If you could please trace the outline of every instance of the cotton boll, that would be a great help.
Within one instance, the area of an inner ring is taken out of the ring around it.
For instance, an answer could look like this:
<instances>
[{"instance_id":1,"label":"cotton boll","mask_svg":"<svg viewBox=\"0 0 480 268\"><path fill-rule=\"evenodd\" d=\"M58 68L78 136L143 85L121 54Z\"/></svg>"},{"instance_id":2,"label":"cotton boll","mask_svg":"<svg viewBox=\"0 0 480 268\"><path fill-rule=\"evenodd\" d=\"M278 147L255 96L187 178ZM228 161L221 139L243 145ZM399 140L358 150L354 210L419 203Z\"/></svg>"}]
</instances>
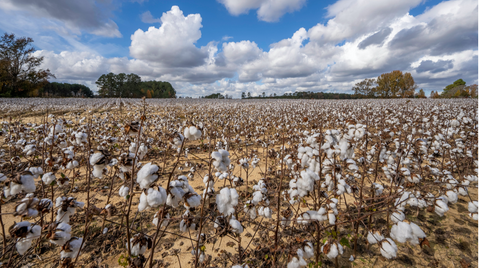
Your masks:
<instances>
[{"instance_id":1,"label":"cotton boll","mask_svg":"<svg viewBox=\"0 0 480 268\"><path fill-rule=\"evenodd\" d=\"M478 201L472 201L474 202L469 202L468 205L468 211L471 213L478 213Z\"/></svg>"},{"instance_id":2,"label":"cotton boll","mask_svg":"<svg viewBox=\"0 0 480 268\"><path fill-rule=\"evenodd\" d=\"M158 166L149 162L142 167L137 174L137 180L136 178L137 183L139 183L141 188L144 189L148 189L150 186L150 184L157 180L158 176L156 173L159 169Z\"/></svg>"},{"instance_id":3,"label":"cotton boll","mask_svg":"<svg viewBox=\"0 0 480 268\"><path fill-rule=\"evenodd\" d=\"M395 243L392 239L388 238L385 238L380 244L380 251L382 255L383 256L388 259L396 258L398 249Z\"/></svg>"},{"instance_id":4,"label":"cotton boll","mask_svg":"<svg viewBox=\"0 0 480 268\"><path fill-rule=\"evenodd\" d=\"M328 220L330 225L335 225L336 219L335 215L333 211L329 211L328 214Z\"/></svg>"},{"instance_id":5,"label":"cotton boll","mask_svg":"<svg viewBox=\"0 0 480 268\"><path fill-rule=\"evenodd\" d=\"M419 238L421 240L426 237L426 235L417 224L416 224L412 222L410 224L412 231L412 238L408 240L411 244L416 245L418 245L420 241L419 242Z\"/></svg>"},{"instance_id":6,"label":"cotton boll","mask_svg":"<svg viewBox=\"0 0 480 268\"><path fill-rule=\"evenodd\" d=\"M229 152L225 150L220 149L220 150L212 152L212 153L211 157L215 159L215 160L213 163L214 167L219 171L221 172L225 172L228 171L228 166L230 165Z\"/></svg>"},{"instance_id":7,"label":"cotton boll","mask_svg":"<svg viewBox=\"0 0 480 268\"><path fill-rule=\"evenodd\" d=\"M447 198L449 203L454 204L458 201L458 197L457 193L454 193L456 192L449 190L451 191L447 191L446 194Z\"/></svg>"},{"instance_id":8,"label":"cotton boll","mask_svg":"<svg viewBox=\"0 0 480 268\"><path fill-rule=\"evenodd\" d=\"M54 172L47 172L49 173L45 173L42 177L42 181L43 181L45 185L50 185L52 182L56 180L56 178L54 174L52 173Z\"/></svg>"},{"instance_id":9,"label":"cotton boll","mask_svg":"<svg viewBox=\"0 0 480 268\"><path fill-rule=\"evenodd\" d=\"M243 233L244 228L243 227L239 221L233 216L232 217L229 222L230 225L232 229L232 232L235 233L239 234Z\"/></svg>"},{"instance_id":10,"label":"cotton boll","mask_svg":"<svg viewBox=\"0 0 480 268\"><path fill-rule=\"evenodd\" d=\"M158 207L161 205L165 204L167 197L165 188L159 187L157 189L151 188L148 189L148 193L147 198L148 206L153 208Z\"/></svg>"},{"instance_id":11,"label":"cotton boll","mask_svg":"<svg viewBox=\"0 0 480 268\"><path fill-rule=\"evenodd\" d=\"M129 193L129 187L124 186L122 185L119 190L119 194L120 196L125 198L126 200L126 198Z\"/></svg>"},{"instance_id":12,"label":"cotton boll","mask_svg":"<svg viewBox=\"0 0 480 268\"><path fill-rule=\"evenodd\" d=\"M434 208L436 213L440 216L443 217L444 213L446 213L449 209L447 204L443 200L439 199L437 200L436 200Z\"/></svg>"},{"instance_id":13,"label":"cotton boll","mask_svg":"<svg viewBox=\"0 0 480 268\"><path fill-rule=\"evenodd\" d=\"M314 248L311 242L307 242L307 246L306 244L303 249L304 252L303 257L307 259L308 259L314 256Z\"/></svg>"},{"instance_id":14,"label":"cotton boll","mask_svg":"<svg viewBox=\"0 0 480 268\"><path fill-rule=\"evenodd\" d=\"M405 243L408 240L414 239L413 238L411 225L407 222L398 222L397 224L393 225L391 229L390 236L395 240L401 243Z\"/></svg>"},{"instance_id":15,"label":"cotton boll","mask_svg":"<svg viewBox=\"0 0 480 268\"><path fill-rule=\"evenodd\" d=\"M328 242L328 241L322 246L321 250L322 252L324 251L324 247L329 246L329 250L327 254L327 257L330 259L334 259L339 255L343 254L343 247L339 244L335 242Z\"/></svg>"},{"instance_id":16,"label":"cotton boll","mask_svg":"<svg viewBox=\"0 0 480 268\"><path fill-rule=\"evenodd\" d=\"M138 211L140 211L140 212L146 209L148 206L147 196L144 191L143 191L141 195L139 200Z\"/></svg>"},{"instance_id":17,"label":"cotton boll","mask_svg":"<svg viewBox=\"0 0 480 268\"><path fill-rule=\"evenodd\" d=\"M376 232L368 232L367 239L370 245L371 244L375 244L383 240L384 238L384 236L378 231L374 231Z\"/></svg>"},{"instance_id":18,"label":"cotton boll","mask_svg":"<svg viewBox=\"0 0 480 268\"><path fill-rule=\"evenodd\" d=\"M185 205L187 208L192 207L196 207L200 206L201 202L201 198L198 194L194 193L190 193L188 194L187 194L185 199L186 199Z\"/></svg>"},{"instance_id":19,"label":"cotton boll","mask_svg":"<svg viewBox=\"0 0 480 268\"><path fill-rule=\"evenodd\" d=\"M221 190L219 195L216 196L216 201L219 212L226 216L231 215L235 211L234 207L238 204L238 198L239 196L236 190L237 189L231 189L226 187Z\"/></svg>"},{"instance_id":20,"label":"cotton boll","mask_svg":"<svg viewBox=\"0 0 480 268\"><path fill-rule=\"evenodd\" d=\"M293 257L291 261L287 264L287 268L298 268L305 267L307 264L305 260L303 258L299 257Z\"/></svg>"},{"instance_id":21,"label":"cotton boll","mask_svg":"<svg viewBox=\"0 0 480 268\"><path fill-rule=\"evenodd\" d=\"M394 212L390 215L390 219L391 219L393 223L397 223L402 221L405 220L405 216L403 212L398 210Z\"/></svg>"},{"instance_id":22,"label":"cotton boll","mask_svg":"<svg viewBox=\"0 0 480 268\"><path fill-rule=\"evenodd\" d=\"M70 258L76 258L77 255L79 255L80 246L81 246L83 239L84 238L73 237L64 245L63 249L64 248L60 253L61 259ZM68 250L65 249L66 246Z\"/></svg>"},{"instance_id":23,"label":"cotton boll","mask_svg":"<svg viewBox=\"0 0 480 268\"><path fill-rule=\"evenodd\" d=\"M24 255L28 250L31 246L32 244L32 240L23 238L19 238L16 243L16 245L15 245L17 250L20 255Z\"/></svg>"}]
</instances>

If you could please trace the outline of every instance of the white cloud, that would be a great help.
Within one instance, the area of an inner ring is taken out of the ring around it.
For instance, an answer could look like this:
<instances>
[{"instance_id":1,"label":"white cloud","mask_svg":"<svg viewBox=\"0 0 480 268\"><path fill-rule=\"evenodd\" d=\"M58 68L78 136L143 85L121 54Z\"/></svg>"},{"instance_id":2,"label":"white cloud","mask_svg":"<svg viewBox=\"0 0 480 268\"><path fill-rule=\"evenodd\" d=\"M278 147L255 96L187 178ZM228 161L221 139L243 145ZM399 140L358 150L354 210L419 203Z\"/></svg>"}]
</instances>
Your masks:
<instances>
[{"instance_id":1,"label":"white cloud","mask_svg":"<svg viewBox=\"0 0 480 268\"><path fill-rule=\"evenodd\" d=\"M141 21L145 23L161 23L161 19L155 19L151 13L150 11L145 11L147 12L142 13L140 17L141 17Z\"/></svg>"},{"instance_id":2,"label":"white cloud","mask_svg":"<svg viewBox=\"0 0 480 268\"><path fill-rule=\"evenodd\" d=\"M171 10L163 14L160 19L162 24L159 28L153 27L149 27L147 31L139 29L131 36L130 56L147 61L154 61L166 67L189 67L202 65L208 56L207 50L196 48L195 43L201 36L200 28L202 27L200 14L190 14L185 17L178 6L172 6Z\"/></svg>"},{"instance_id":3,"label":"white cloud","mask_svg":"<svg viewBox=\"0 0 480 268\"><path fill-rule=\"evenodd\" d=\"M324 24L319 24L309 29L300 28L291 37L272 44L265 52L252 40L218 43L213 41L202 47L197 47L196 43L201 36L202 19L199 13L186 15L176 6L161 16L159 27L150 27L147 31L137 30L131 37L130 55L134 58L106 58L91 52L69 52L55 53L47 51L36 52L45 57L44 66L50 68L58 79L83 79L90 82L97 79L102 73L115 72L137 73L144 79L154 79L172 82L179 95L198 96L219 92L239 97L242 91L249 91L256 95L302 91L351 92L351 86L365 78L374 78L383 73L398 70L410 72L420 86L427 90L438 90L459 78L463 78L469 84L478 83L478 3L473 0L454 0L440 3L418 16L407 14L410 8L417 5L419 1L409 1L390 3L367 1L341 0L328 8L330 19ZM363 17L369 17L371 21L362 21Z\"/></svg>"},{"instance_id":4,"label":"white cloud","mask_svg":"<svg viewBox=\"0 0 480 268\"><path fill-rule=\"evenodd\" d=\"M285 13L290 13L301 9L305 5L306 0L246 0L242 1L236 0L217 0L221 3L226 7L230 14L237 16L241 14L247 13L253 9L257 9L257 15L259 20L270 22L274 22L279 20Z\"/></svg>"}]
</instances>

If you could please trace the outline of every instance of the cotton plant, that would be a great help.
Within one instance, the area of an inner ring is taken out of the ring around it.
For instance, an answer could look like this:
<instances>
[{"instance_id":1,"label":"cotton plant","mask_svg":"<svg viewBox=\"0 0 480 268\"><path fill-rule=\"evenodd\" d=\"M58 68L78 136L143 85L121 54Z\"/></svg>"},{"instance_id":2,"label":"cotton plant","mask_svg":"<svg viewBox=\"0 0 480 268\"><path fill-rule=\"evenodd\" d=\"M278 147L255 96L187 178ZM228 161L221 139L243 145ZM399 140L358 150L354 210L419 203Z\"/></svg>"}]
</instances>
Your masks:
<instances>
[{"instance_id":1,"label":"cotton plant","mask_svg":"<svg viewBox=\"0 0 480 268\"><path fill-rule=\"evenodd\" d=\"M473 201L468 203L468 211L471 212L467 215L470 215L468 216L475 220L478 221L478 201Z\"/></svg>"},{"instance_id":2,"label":"cotton plant","mask_svg":"<svg viewBox=\"0 0 480 268\"><path fill-rule=\"evenodd\" d=\"M167 194L165 189L159 186L155 187L154 185L154 187L146 189L143 190L139 200L138 211L142 211L149 208L156 208L162 205L164 205L167 199Z\"/></svg>"},{"instance_id":3,"label":"cotton plant","mask_svg":"<svg viewBox=\"0 0 480 268\"><path fill-rule=\"evenodd\" d=\"M39 211L37 210L39 203L40 202L38 198L34 197L32 193L26 195L26 197L17 202L17 206L15 208L14 216L21 216L25 218L32 218L36 217L39 213Z\"/></svg>"},{"instance_id":4,"label":"cotton plant","mask_svg":"<svg viewBox=\"0 0 480 268\"><path fill-rule=\"evenodd\" d=\"M18 173L17 176L9 180L9 186L4 187L4 195L5 197L14 196L21 193L31 193L35 192L36 188L34 177L33 173L30 171L25 171Z\"/></svg>"},{"instance_id":5,"label":"cotton plant","mask_svg":"<svg viewBox=\"0 0 480 268\"><path fill-rule=\"evenodd\" d=\"M343 246L339 243L334 240L330 239L329 239L322 245L321 250L322 252L326 252L326 254L327 258L331 259L335 259L338 256L343 254L344 252Z\"/></svg>"},{"instance_id":6,"label":"cotton plant","mask_svg":"<svg viewBox=\"0 0 480 268\"><path fill-rule=\"evenodd\" d=\"M49 225L49 232L47 235L47 237L51 243L61 246L65 245L71 238L71 227L68 223L60 222L54 222Z\"/></svg>"}]
</instances>

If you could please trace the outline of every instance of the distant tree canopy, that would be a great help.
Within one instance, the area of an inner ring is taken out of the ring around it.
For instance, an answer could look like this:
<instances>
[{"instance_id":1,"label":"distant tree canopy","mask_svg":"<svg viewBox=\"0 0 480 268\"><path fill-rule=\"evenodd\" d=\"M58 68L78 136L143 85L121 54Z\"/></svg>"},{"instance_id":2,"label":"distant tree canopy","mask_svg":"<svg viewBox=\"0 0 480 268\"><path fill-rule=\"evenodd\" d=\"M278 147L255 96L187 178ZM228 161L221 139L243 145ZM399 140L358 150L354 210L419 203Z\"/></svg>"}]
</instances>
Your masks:
<instances>
[{"instance_id":1,"label":"distant tree canopy","mask_svg":"<svg viewBox=\"0 0 480 268\"><path fill-rule=\"evenodd\" d=\"M103 74L96 82L99 89L97 94L101 97L127 97L136 98L140 97L155 98L176 98L176 91L169 82L153 81L146 81L142 82L140 76L132 73L130 74L121 73L119 74L109 73L107 74Z\"/></svg>"},{"instance_id":2,"label":"distant tree canopy","mask_svg":"<svg viewBox=\"0 0 480 268\"><path fill-rule=\"evenodd\" d=\"M215 94L211 94L206 96L202 96L201 98L214 99L232 99L232 96L230 96L227 94L223 95L220 93L213 93Z\"/></svg>"},{"instance_id":3,"label":"distant tree canopy","mask_svg":"<svg viewBox=\"0 0 480 268\"><path fill-rule=\"evenodd\" d=\"M38 57L32 56L36 49L31 45L33 39L25 37L16 38L14 34L9 34L5 33L0 39L0 97L17 97L38 96L40 88L49 82L47 79L54 76L49 70L37 69L43 61L43 57Z\"/></svg>"},{"instance_id":4,"label":"distant tree canopy","mask_svg":"<svg viewBox=\"0 0 480 268\"><path fill-rule=\"evenodd\" d=\"M476 84L471 85L466 87L466 83L463 79L459 79L452 83L453 84L448 85L444 88L442 93L438 96L436 97L445 98L470 98L468 97L474 98L478 97L478 85Z\"/></svg>"},{"instance_id":5,"label":"distant tree canopy","mask_svg":"<svg viewBox=\"0 0 480 268\"><path fill-rule=\"evenodd\" d=\"M409 72L404 73L398 70L396 70L389 73L385 73L380 75L377 79L366 79L356 84L352 89L358 97L367 98L371 98L375 97L380 98L410 98L415 96L415 90L417 87L413 78Z\"/></svg>"},{"instance_id":6,"label":"distant tree canopy","mask_svg":"<svg viewBox=\"0 0 480 268\"><path fill-rule=\"evenodd\" d=\"M75 84L63 83L51 82L53 83L47 83L40 91L41 97L92 97L95 95L90 88L84 85L79 84Z\"/></svg>"}]
</instances>

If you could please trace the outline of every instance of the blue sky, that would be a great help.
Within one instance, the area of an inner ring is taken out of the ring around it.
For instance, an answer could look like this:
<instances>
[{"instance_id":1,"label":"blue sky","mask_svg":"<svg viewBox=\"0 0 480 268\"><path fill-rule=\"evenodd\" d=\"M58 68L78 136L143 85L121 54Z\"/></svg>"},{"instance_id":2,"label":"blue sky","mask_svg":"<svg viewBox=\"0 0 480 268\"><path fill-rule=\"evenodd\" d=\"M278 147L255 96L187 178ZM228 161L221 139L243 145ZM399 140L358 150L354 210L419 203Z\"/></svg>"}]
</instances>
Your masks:
<instances>
[{"instance_id":1,"label":"blue sky","mask_svg":"<svg viewBox=\"0 0 480 268\"><path fill-rule=\"evenodd\" d=\"M397 70L411 72L419 87L427 91L438 90L461 77L469 84L478 83L478 2L471 0L434 1L411 0L398 1L368 0L315 1L311 0L205 0L201 1L185 0L172 1L132 0L4 0L0 4L0 30L35 39L36 54L45 57L43 68L48 68L57 76L57 81L81 83L96 89L94 82L101 74L111 72L137 73L145 80L159 80L171 82L181 96L199 96L219 92L239 97L242 91L250 91L255 95L264 92L268 94L299 91L351 92L352 85L364 79L376 77L382 73Z\"/></svg>"}]
</instances>

